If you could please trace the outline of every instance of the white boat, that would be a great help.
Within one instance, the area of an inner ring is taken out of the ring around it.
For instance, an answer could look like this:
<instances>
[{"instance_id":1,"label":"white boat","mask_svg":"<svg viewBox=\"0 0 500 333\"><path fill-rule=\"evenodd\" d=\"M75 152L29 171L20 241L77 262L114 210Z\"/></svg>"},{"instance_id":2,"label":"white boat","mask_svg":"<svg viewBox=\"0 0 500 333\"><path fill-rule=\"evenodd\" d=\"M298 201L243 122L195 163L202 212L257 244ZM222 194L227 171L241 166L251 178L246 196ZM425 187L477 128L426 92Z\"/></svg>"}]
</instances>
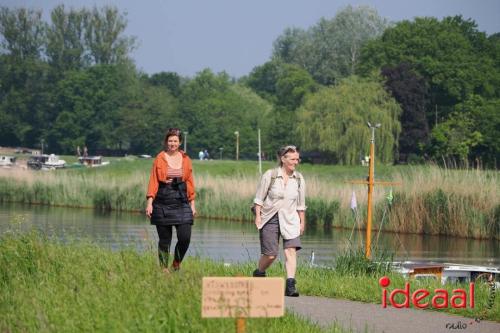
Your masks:
<instances>
[{"instance_id":1,"label":"white boat","mask_svg":"<svg viewBox=\"0 0 500 333\"><path fill-rule=\"evenodd\" d=\"M457 283L482 281L485 282L491 279L498 285L500 285L500 268L496 267L475 265L470 265L451 263L417 262L409 261L405 261L403 262L394 262L393 264L394 270L409 278L422 279L432 279L439 280L442 284L449 283Z\"/></svg>"},{"instance_id":2,"label":"white boat","mask_svg":"<svg viewBox=\"0 0 500 333\"><path fill-rule=\"evenodd\" d=\"M27 163L28 168L36 170L51 170L63 168L66 166L66 161L59 159L58 155L52 154L48 155L44 154L42 155L32 155Z\"/></svg>"},{"instance_id":3,"label":"white boat","mask_svg":"<svg viewBox=\"0 0 500 333\"><path fill-rule=\"evenodd\" d=\"M0 155L0 167L5 168L9 168L16 165L16 157L3 155Z\"/></svg>"},{"instance_id":4,"label":"white boat","mask_svg":"<svg viewBox=\"0 0 500 333\"><path fill-rule=\"evenodd\" d=\"M63 168L67 165L66 164L65 160L61 160L58 156L54 154L50 154L48 157L48 158L45 163L42 164L42 169L56 169Z\"/></svg>"},{"instance_id":5,"label":"white boat","mask_svg":"<svg viewBox=\"0 0 500 333\"><path fill-rule=\"evenodd\" d=\"M80 164L90 167L98 167L107 165L111 162L107 161L102 161L102 156L87 156L85 157L79 157L78 160Z\"/></svg>"}]
</instances>

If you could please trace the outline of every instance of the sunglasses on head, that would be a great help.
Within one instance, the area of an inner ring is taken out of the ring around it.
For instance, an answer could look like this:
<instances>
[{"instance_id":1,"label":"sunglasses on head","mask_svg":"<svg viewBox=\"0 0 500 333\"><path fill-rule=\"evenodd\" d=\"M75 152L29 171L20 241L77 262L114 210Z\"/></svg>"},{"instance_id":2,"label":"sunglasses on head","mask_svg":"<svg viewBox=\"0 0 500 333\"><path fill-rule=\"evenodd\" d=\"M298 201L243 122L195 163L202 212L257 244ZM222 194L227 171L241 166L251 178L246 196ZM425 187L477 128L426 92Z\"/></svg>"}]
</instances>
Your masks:
<instances>
[{"instance_id":1,"label":"sunglasses on head","mask_svg":"<svg viewBox=\"0 0 500 333\"><path fill-rule=\"evenodd\" d=\"M287 153L292 152L297 152L298 150L296 146L292 145L287 145L289 146L282 147L280 150L280 157L282 157L286 155Z\"/></svg>"}]
</instances>

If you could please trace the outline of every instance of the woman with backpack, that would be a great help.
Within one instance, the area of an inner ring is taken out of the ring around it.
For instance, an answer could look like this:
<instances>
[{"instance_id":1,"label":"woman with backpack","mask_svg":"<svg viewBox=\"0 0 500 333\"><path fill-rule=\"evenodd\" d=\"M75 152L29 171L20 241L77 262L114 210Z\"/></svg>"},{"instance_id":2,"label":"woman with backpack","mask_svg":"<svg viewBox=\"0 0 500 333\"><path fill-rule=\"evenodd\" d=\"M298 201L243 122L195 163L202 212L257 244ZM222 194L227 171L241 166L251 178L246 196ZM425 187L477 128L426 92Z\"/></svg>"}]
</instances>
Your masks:
<instances>
[{"instance_id":1,"label":"woman with backpack","mask_svg":"<svg viewBox=\"0 0 500 333\"><path fill-rule=\"evenodd\" d=\"M259 183L254 201L255 224L259 231L261 251L261 256L257 268L253 273L253 277L265 277L267 268L273 263L278 254L280 235L283 240L283 245L285 257L285 266L287 275L285 295L295 297L299 296L296 286L295 276L297 257L297 251L301 249L300 235L304 233L305 223L305 183L302 175L295 169L300 160L299 150L294 146L290 145L281 148L278 152L279 167L264 172Z\"/></svg>"}]
</instances>

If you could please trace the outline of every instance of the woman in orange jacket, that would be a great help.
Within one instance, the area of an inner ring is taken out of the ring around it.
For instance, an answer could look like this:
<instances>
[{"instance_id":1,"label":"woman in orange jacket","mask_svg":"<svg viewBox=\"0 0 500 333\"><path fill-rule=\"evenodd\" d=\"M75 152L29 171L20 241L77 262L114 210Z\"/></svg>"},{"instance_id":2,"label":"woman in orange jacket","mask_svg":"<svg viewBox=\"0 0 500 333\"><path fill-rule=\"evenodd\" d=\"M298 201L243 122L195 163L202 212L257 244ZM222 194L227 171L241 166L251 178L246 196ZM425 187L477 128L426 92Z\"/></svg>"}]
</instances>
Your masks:
<instances>
[{"instance_id":1,"label":"woman in orange jacket","mask_svg":"<svg viewBox=\"0 0 500 333\"><path fill-rule=\"evenodd\" d=\"M148 185L146 215L150 218L151 224L156 226L159 238L158 250L160 263L166 273L167 271L172 235L172 227L175 226L178 240L175 249L172 269L178 270L190 243L191 229L196 212L194 184L191 160L186 153L179 149L182 141L182 135L180 130L176 128L170 128L166 134L164 142L165 150L159 153L154 160Z\"/></svg>"}]
</instances>

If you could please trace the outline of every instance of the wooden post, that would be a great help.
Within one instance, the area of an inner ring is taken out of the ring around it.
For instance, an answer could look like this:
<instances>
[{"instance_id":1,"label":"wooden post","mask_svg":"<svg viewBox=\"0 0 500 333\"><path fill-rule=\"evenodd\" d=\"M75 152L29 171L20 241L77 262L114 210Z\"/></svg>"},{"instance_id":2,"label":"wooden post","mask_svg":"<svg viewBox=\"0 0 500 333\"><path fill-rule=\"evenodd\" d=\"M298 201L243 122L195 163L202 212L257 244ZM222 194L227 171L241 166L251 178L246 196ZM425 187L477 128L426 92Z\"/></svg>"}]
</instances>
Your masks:
<instances>
[{"instance_id":1,"label":"wooden post","mask_svg":"<svg viewBox=\"0 0 500 333\"><path fill-rule=\"evenodd\" d=\"M236 320L236 333L245 333L246 331L246 319L243 317L237 317ZM234 276L238 277L244 277L244 275L245 274L239 273Z\"/></svg>"},{"instance_id":2,"label":"wooden post","mask_svg":"<svg viewBox=\"0 0 500 333\"><path fill-rule=\"evenodd\" d=\"M370 145L369 173L368 181L368 185L367 220L366 241L365 254L368 259L371 257L371 239L372 217L372 203L373 199L374 179L374 140L373 136Z\"/></svg>"},{"instance_id":3,"label":"wooden post","mask_svg":"<svg viewBox=\"0 0 500 333\"><path fill-rule=\"evenodd\" d=\"M367 259L371 259L371 240L372 218L373 194L374 189L374 185L401 185L401 183L393 182L381 182L375 181L374 176L374 169L375 155L374 151L375 141L375 129L380 127L380 124L372 125L369 122L368 125L371 130L370 154L369 161L369 170L368 179L365 181L356 180L352 181L349 181L349 183L358 184L364 184L368 185L367 215L366 234L365 255Z\"/></svg>"},{"instance_id":4,"label":"wooden post","mask_svg":"<svg viewBox=\"0 0 500 333\"><path fill-rule=\"evenodd\" d=\"M245 318L236 318L236 332L239 333L245 333L246 331L246 322Z\"/></svg>"}]
</instances>

